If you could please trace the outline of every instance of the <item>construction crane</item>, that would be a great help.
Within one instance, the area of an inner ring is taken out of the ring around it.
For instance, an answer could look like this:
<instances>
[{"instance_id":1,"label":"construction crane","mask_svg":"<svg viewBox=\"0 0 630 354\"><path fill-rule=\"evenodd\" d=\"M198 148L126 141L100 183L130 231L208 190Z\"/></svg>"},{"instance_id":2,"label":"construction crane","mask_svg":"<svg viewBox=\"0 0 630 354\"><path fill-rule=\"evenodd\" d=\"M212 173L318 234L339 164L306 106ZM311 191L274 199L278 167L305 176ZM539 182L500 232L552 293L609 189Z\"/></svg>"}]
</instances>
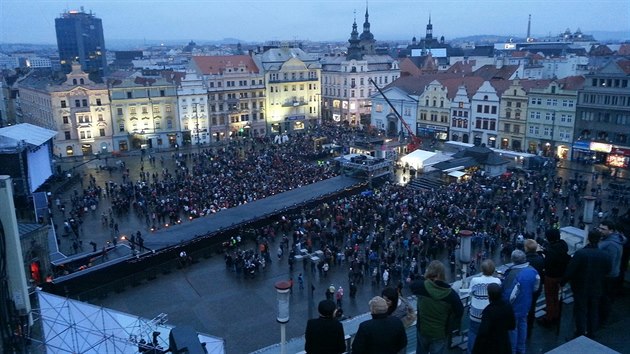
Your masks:
<instances>
[{"instance_id":1,"label":"construction crane","mask_svg":"<svg viewBox=\"0 0 630 354\"><path fill-rule=\"evenodd\" d=\"M409 135L410 141L407 145L407 152L409 153L414 151L420 148L423 141L418 137L415 134L408 124L402 117L391 102L385 95L372 78L369 78L369 82L373 84L374 86L385 100L393 111L396 116L404 127Z\"/></svg>"}]
</instances>

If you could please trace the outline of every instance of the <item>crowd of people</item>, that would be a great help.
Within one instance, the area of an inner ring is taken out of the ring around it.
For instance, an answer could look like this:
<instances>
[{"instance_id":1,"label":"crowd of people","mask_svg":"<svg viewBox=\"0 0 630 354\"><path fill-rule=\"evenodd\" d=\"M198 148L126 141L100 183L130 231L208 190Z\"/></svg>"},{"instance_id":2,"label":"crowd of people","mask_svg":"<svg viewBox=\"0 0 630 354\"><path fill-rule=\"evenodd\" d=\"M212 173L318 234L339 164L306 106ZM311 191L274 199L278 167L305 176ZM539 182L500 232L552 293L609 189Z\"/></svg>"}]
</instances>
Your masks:
<instances>
[{"instance_id":1,"label":"crowd of people","mask_svg":"<svg viewBox=\"0 0 630 354\"><path fill-rule=\"evenodd\" d=\"M415 295L426 296L428 286L445 287L441 284L456 277L460 230L470 230L473 234L473 262L488 278L488 260L498 252L508 261L522 265L528 272L518 272L523 278L532 268L545 288L546 296L553 299L553 288L574 280L557 270L546 280L543 270L530 267L534 262L526 258L523 262L519 252L537 254L538 248L531 250L532 242L551 249L557 240L545 231L567 225L582 226L583 195L588 192L589 179L577 174L572 179L555 176L555 168L540 171L507 173L493 178L474 172L467 181L440 186L432 190L421 190L390 183L383 184L372 191L345 197L287 215L255 231L256 248L225 247L226 266L237 274L253 276L271 262L273 252L292 269L297 255L303 249L322 252L323 258L310 271L324 279L329 271L347 272L351 295L367 277L375 288L390 287L396 284L411 284L410 288ZM234 207L334 176L335 172L330 164L313 163L312 157L319 155L313 138L320 136L340 145L348 145L356 135L354 129L326 126L315 134L292 135L287 143L279 144L263 139L252 142L204 149L198 152L170 154L175 170L168 169L162 156L158 162L152 155L146 160L155 172L144 172L144 164L139 175L131 177L128 169L122 169L123 182L96 186L91 176L88 188L75 196L68 216L79 220L105 197L112 207L101 218L116 238L119 230L115 219L132 212L145 220L147 228L157 228L165 224L176 224L183 218L194 218ZM541 288L530 277L526 279L532 290L532 300L523 304L515 314L514 331L518 334L509 340L515 352L523 352L532 301L534 292ZM596 198L595 209L598 214L603 211L603 190L597 180L591 180L591 194ZM479 337L488 331L483 322L485 308L476 308L474 330ZM507 285L500 298L509 303L514 286ZM423 337L421 352L440 344ZM450 275L435 264L434 260L448 260ZM556 320L552 309L542 325L554 324ZM505 277L512 284L521 284L525 279ZM486 297L495 291L485 283ZM420 310L417 321L427 321ZM611 210L611 217L618 217L618 210ZM373 311L373 315L383 315L382 309ZM493 294L486 306L496 300ZM469 350L474 351L474 337ZM329 317L330 311L326 308L324 316ZM606 280L609 288L615 282ZM613 278L618 282L619 273Z\"/></svg>"}]
</instances>

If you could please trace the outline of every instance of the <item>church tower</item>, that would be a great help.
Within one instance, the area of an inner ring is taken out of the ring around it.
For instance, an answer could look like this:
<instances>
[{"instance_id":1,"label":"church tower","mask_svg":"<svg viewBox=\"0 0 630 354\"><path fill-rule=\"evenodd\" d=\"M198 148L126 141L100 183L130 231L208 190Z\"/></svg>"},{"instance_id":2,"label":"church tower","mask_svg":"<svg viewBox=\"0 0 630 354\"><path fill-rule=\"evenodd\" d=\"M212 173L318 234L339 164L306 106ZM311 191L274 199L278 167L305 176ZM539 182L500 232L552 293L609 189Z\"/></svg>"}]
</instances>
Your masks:
<instances>
[{"instance_id":1,"label":"church tower","mask_svg":"<svg viewBox=\"0 0 630 354\"><path fill-rule=\"evenodd\" d=\"M374 50L375 40L373 35L370 31L369 15L367 6L366 4L365 21L363 27L363 31L359 37L360 41L360 46L363 48L363 55L374 54Z\"/></svg>"},{"instance_id":2,"label":"church tower","mask_svg":"<svg viewBox=\"0 0 630 354\"><path fill-rule=\"evenodd\" d=\"M349 44L347 56L346 57L348 61L353 59L357 60L361 60L363 57L362 49L360 44L361 40L359 39L359 35L357 29L356 16L352 28L351 36L349 40L348 39Z\"/></svg>"}]
</instances>

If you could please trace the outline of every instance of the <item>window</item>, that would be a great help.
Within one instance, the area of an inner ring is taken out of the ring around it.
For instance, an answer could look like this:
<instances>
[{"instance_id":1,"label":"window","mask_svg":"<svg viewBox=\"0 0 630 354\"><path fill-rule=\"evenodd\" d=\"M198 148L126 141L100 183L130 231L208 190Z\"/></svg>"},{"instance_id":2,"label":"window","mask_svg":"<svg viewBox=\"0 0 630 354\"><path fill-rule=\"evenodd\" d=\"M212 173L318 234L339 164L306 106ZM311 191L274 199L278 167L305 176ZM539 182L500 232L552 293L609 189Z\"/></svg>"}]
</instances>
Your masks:
<instances>
[{"instance_id":1,"label":"window","mask_svg":"<svg viewBox=\"0 0 630 354\"><path fill-rule=\"evenodd\" d=\"M75 101L75 107L80 107L80 101L81 100L77 99Z\"/></svg>"},{"instance_id":2,"label":"window","mask_svg":"<svg viewBox=\"0 0 630 354\"><path fill-rule=\"evenodd\" d=\"M507 107L512 107L512 102L511 101L507 101Z\"/></svg>"},{"instance_id":3,"label":"window","mask_svg":"<svg viewBox=\"0 0 630 354\"><path fill-rule=\"evenodd\" d=\"M375 111L379 113L383 112L383 105L381 104L377 104L375 110L377 110Z\"/></svg>"},{"instance_id":4,"label":"window","mask_svg":"<svg viewBox=\"0 0 630 354\"><path fill-rule=\"evenodd\" d=\"M509 110L505 112L505 118L509 118L507 119L511 118L511 110L510 112Z\"/></svg>"},{"instance_id":5,"label":"window","mask_svg":"<svg viewBox=\"0 0 630 354\"><path fill-rule=\"evenodd\" d=\"M484 112L482 113L490 113L490 106L486 105L484 105Z\"/></svg>"},{"instance_id":6,"label":"window","mask_svg":"<svg viewBox=\"0 0 630 354\"><path fill-rule=\"evenodd\" d=\"M100 128L99 131L99 136L104 137L105 135L105 130L104 128Z\"/></svg>"},{"instance_id":7,"label":"window","mask_svg":"<svg viewBox=\"0 0 630 354\"><path fill-rule=\"evenodd\" d=\"M71 139L71 135L70 131L64 131L64 136L65 140L69 140Z\"/></svg>"},{"instance_id":8,"label":"window","mask_svg":"<svg viewBox=\"0 0 630 354\"><path fill-rule=\"evenodd\" d=\"M516 102L516 108L521 108L521 102Z\"/></svg>"},{"instance_id":9,"label":"window","mask_svg":"<svg viewBox=\"0 0 630 354\"><path fill-rule=\"evenodd\" d=\"M64 124L69 124L69 118L68 116L64 116L62 117L63 123Z\"/></svg>"},{"instance_id":10,"label":"window","mask_svg":"<svg viewBox=\"0 0 630 354\"><path fill-rule=\"evenodd\" d=\"M103 122L104 120L103 114L98 114L98 121Z\"/></svg>"},{"instance_id":11,"label":"window","mask_svg":"<svg viewBox=\"0 0 630 354\"><path fill-rule=\"evenodd\" d=\"M496 114L497 112L497 106L491 106L491 112L492 114Z\"/></svg>"},{"instance_id":12,"label":"window","mask_svg":"<svg viewBox=\"0 0 630 354\"><path fill-rule=\"evenodd\" d=\"M131 115L135 115L136 113L136 107L131 107L129 108L130 112Z\"/></svg>"},{"instance_id":13,"label":"window","mask_svg":"<svg viewBox=\"0 0 630 354\"><path fill-rule=\"evenodd\" d=\"M62 108L67 108L67 104L65 100L61 100L61 101L60 103Z\"/></svg>"},{"instance_id":14,"label":"window","mask_svg":"<svg viewBox=\"0 0 630 354\"><path fill-rule=\"evenodd\" d=\"M477 113L482 113L482 105L477 105Z\"/></svg>"},{"instance_id":15,"label":"window","mask_svg":"<svg viewBox=\"0 0 630 354\"><path fill-rule=\"evenodd\" d=\"M515 123L514 127L513 132L515 134L520 134L520 125L516 125Z\"/></svg>"},{"instance_id":16,"label":"window","mask_svg":"<svg viewBox=\"0 0 630 354\"><path fill-rule=\"evenodd\" d=\"M124 123L119 123L119 132L124 132L125 130L125 128Z\"/></svg>"},{"instance_id":17,"label":"window","mask_svg":"<svg viewBox=\"0 0 630 354\"><path fill-rule=\"evenodd\" d=\"M171 113L172 108L170 104L166 104L168 105L165 105L165 112L167 113Z\"/></svg>"},{"instance_id":18,"label":"window","mask_svg":"<svg viewBox=\"0 0 630 354\"><path fill-rule=\"evenodd\" d=\"M147 106L143 106L141 107L142 111L142 114L147 114L148 112L148 108Z\"/></svg>"},{"instance_id":19,"label":"window","mask_svg":"<svg viewBox=\"0 0 630 354\"><path fill-rule=\"evenodd\" d=\"M131 99L132 97L132 93L131 91L127 91L126 93L127 97L127 99Z\"/></svg>"},{"instance_id":20,"label":"window","mask_svg":"<svg viewBox=\"0 0 630 354\"><path fill-rule=\"evenodd\" d=\"M153 106L153 113L155 114L159 114L160 112L160 107L158 106Z\"/></svg>"},{"instance_id":21,"label":"window","mask_svg":"<svg viewBox=\"0 0 630 354\"><path fill-rule=\"evenodd\" d=\"M96 99L96 104L97 106L101 106L102 104L101 99L99 98Z\"/></svg>"},{"instance_id":22,"label":"window","mask_svg":"<svg viewBox=\"0 0 630 354\"><path fill-rule=\"evenodd\" d=\"M82 99L82 105L83 107L87 107L88 105L88 100L86 99Z\"/></svg>"}]
</instances>

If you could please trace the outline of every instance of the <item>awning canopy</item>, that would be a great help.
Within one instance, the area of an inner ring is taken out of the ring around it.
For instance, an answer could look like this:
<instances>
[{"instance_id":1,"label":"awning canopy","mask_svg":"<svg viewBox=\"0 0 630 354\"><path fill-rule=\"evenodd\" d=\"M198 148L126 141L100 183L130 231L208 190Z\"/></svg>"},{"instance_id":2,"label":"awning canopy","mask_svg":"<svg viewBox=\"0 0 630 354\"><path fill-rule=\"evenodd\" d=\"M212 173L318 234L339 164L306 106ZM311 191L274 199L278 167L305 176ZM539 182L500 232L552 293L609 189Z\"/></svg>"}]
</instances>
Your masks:
<instances>
[{"instance_id":1,"label":"awning canopy","mask_svg":"<svg viewBox=\"0 0 630 354\"><path fill-rule=\"evenodd\" d=\"M453 177L460 178L465 175L466 175L466 173L461 171L453 171L449 173L448 174L448 175Z\"/></svg>"},{"instance_id":2,"label":"awning canopy","mask_svg":"<svg viewBox=\"0 0 630 354\"><path fill-rule=\"evenodd\" d=\"M406 155L401 158L401 162L404 164L408 164L411 168L418 170L424 168L424 162L430 158L436 155L436 153L428 151L422 150L416 150Z\"/></svg>"}]
</instances>

